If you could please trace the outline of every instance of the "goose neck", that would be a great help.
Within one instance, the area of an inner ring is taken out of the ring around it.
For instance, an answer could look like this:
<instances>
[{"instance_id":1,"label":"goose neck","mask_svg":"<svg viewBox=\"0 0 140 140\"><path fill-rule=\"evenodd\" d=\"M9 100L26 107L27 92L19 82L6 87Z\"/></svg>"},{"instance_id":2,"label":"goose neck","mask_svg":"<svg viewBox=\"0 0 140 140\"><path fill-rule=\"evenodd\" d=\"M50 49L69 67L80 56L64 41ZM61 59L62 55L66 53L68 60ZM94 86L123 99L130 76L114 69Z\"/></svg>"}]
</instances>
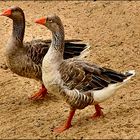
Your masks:
<instances>
[{"instance_id":1,"label":"goose neck","mask_svg":"<svg viewBox=\"0 0 140 140\"><path fill-rule=\"evenodd\" d=\"M51 46L56 49L56 50L61 52L62 53L63 53L64 47L64 29L63 28L61 29L60 27L60 30L56 32L53 32L52 35L53 39L52 37L52 42Z\"/></svg>"},{"instance_id":2,"label":"goose neck","mask_svg":"<svg viewBox=\"0 0 140 140\"><path fill-rule=\"evenodd\" d=\"M21 42L23 41L25 29L25 20L24 15L22 18L18 18L17 20L17 18L13 20L13 30L12 34L13 38L14 38Z\"/></svg>"}]
</instances>

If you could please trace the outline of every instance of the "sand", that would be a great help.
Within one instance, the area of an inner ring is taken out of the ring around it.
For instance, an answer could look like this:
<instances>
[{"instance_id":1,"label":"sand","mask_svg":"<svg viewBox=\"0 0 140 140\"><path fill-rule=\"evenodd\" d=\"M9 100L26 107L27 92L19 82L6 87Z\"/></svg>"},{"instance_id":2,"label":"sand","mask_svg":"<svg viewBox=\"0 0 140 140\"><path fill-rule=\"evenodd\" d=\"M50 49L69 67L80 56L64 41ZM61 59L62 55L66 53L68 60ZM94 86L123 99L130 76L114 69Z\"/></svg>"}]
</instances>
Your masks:
<instances>
[{"instance_id":1,"label":"sand","mask_svg":"<svg viewBox=\"0 0 140 140\"><path fill-rule=\"evenodd\" d=\"M39 90L40 83L34 80L21 77L13 73L4 67L5 61L5 46L12 30L12 21L6 17L0 17L0 33L1 37L0 42L0 118L0 138L30 139L61 138L66 139L70 138L75 139L102 139L106 138L111 139L116 139L120 138L124 139L136 139L140 138L140 73L140 13L140 2L130 1L116 1L112 2L92 1L54 1L50 2L38 1L10 1L4 2L0 1L0 11L14 5L19 6L24 10L26 17L26 24L25 41L29 41L33 39L47 39L51 38L51 32L42 26L37 25L33 22L35 18L46 16L50 13L55 13L60 16L64 24L66 36L67 40L72 38L81 39L85 42L89 43L91 47L90 52L84 59L89 61L90 63L94 63L120 71L124 71L133 69L136 70L136 76L132 79L124 86L116 92L115 96L114 96L100 105L104 108L105 117L93 121L86 118L94 113L94 106L90 106L82 110L77 110L77 111L72 122L72 127L63 133L57 134L52 131L53 128L63 123L67 118L69 110L69 106L63 101L50 94L42 101L38 101L34 102L29 100L28 97Z\"/></svg>"}]
</instances>

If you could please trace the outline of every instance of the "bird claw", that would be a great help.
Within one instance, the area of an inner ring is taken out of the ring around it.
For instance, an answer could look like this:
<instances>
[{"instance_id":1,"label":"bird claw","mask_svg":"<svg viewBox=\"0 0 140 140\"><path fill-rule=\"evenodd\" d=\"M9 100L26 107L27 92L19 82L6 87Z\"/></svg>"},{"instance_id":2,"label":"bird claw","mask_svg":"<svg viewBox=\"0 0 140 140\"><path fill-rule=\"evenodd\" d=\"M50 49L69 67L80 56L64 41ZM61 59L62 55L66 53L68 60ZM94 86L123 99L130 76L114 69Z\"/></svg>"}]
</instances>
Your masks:
<instances>
[{"instance_id":1,"label":"bird claw","mask_svg":"<svg viewBox=\"0 0 140 140\"><path fill-rule=\"evenodd\" d=\"M99 118L104 117L104 115L102 111L98 112L96 112L91 116L89 117L94 120Z\"/></svg>"},{"instance_id":2,"label":"bird claw","mask_svg":"<svg viewBox=\"0 0 140 140\"><path fill-rule=\"evenodd\" d=\"M104 114L102 110L103 108L97 104L96 103L95 108L96 112L89 118L92 118L94 120L100 118L100 117L104 117Z\"/></svg>"},{"instance_id":3,"label":"bird claw","mask_svg":"<svg viewBox=\"0 0 140 140\"><path fill-rule=\"evenodd\" d=\"M44 99L45 96L41 93L37 93L35 94L30 97L29 98L29 99L34 100L40 100Z\"/></svg>"},{"instance_id":4,"label":"bird claw","mask_svg":"<svg viewBox=\"0 0 140 140\"><path fill-rule=\"evenodd\" d=\"M68 126L64 125L53 129L54 132L59 133L60 133L66 130L67 129L68 129L72 126L70 125Z\"/></svg>"},{"instance_id":5,"label":"bird claw","mask_svg":"<svg viewBox=\"0 0 140 140\"><path fill-rule=\"evenodd\" d=\"M47 93L46 89L42 90L41 88L41 90L30 97L29 98L29 99L34 100L40 100L44 99Z\"/></svg>"}]
</instances>

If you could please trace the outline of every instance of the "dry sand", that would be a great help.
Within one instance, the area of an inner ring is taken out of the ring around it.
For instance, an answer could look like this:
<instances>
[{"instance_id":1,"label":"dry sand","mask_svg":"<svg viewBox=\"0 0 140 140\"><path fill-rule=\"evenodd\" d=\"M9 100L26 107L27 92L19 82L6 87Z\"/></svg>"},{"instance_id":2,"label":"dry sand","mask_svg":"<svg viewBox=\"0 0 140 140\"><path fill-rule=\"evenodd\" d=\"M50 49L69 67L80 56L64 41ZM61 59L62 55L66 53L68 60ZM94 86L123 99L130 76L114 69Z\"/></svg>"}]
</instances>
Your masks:
<instances>
[{"instance_id":1,"label":"dry sand","mask_svg":"<svg viewBox=\"0 0 140 140\"><path fill-rule=\"evenodd\" d=\"M44 16L50 13L57 13L62 19L65 26L66 38L70 39L73 38L82 39L86 42L89 42L91 46L91 50L89 55L85 59L92 63L92 62L120 71L125 71L131 69L135 69L137 73L135 77L127 84L122 88L116 92L115 96L100 105L104 108L105 117L95 121L85 119L94 112L94 107L90 106L80 111L78 109L72 122L73 127L66 131L60 134L52 133L53 128L63 123L67 117L69 109L69 106L61 100L59 100L54 96L50 94L46 97L44 101L33 102L27 99L28 97L39 89L40 84L36 81L30 79L24 78L12 73L9 69L5 70L1 67L0 72L0 138L41 138L80 138L92 138L99 139L108 138L126 138L133 139L140 138L140 73L139 75L140 69L140 1L135 2L135 1L130 2L126 1L107 2L95 1L97 2L90 1L86 2L82 1L54 1L50 2L36 1L37 2L29 1L12 1L4 2L0 1L0 11L14 5L20 6L24 10L26 17L26 24L25 41L29 41L35 38L37 39L42 38L44 39L52 37L49 31L42 26L37 25L32 21L36 18ZM4 54L5 50L5 45L11 33L12 25L12 21L8 18L4 17L0 17L0 33L1 37L0 42L0 65L5 64L5 58Z\"/></svg>"}]
</instances>

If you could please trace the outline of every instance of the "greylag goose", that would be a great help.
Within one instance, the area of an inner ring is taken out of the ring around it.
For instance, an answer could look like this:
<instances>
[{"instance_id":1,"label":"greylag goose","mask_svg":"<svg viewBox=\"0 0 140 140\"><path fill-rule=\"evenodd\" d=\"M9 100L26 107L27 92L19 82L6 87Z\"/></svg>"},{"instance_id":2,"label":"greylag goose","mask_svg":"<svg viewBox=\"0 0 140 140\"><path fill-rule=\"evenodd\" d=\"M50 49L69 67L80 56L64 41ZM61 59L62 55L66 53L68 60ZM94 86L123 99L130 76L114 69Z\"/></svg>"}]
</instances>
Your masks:
<instances>
[{"instance_id":1,"label":"greylag goose","mask_svg":"<svg viewBox=\"0 0 140 140\"><path fill-rule=\"evenodd\" d=\"M13 29L12 34L10 38L6 47L6 54L7 64L11 71L21 76L29 78L32 78L40 81L42 85L41 89L35 94L30 97L30 99L37 100L35 99L40 99L44 97L46 95L47 91L42 82L42 70L41 72L42 62L43 58L46 53L47 52L51 42L50 40L34 40L30 42L23 43L25 27L25 18L24 13L22 9L18 7L11 7L3 12L1 15L2 16L6 16L13 20ZM83 50L87 48L87 44L80 42L80 40L65 40L65 45L64 58L67 59L76 56L80 55L80 54Z\"/></svg>"},{"instance_id":2,"label":"greylag goose","mask_svg":"<svg viewBox=\"0 0 140 140\"><path fill-rule=\"evenodd\" d=\"M35 22L39 24L45 25L52 33L52 41L51 46L45 56L43 60L42 67L42 76L43 82L48 91L54 94L59 97L63 98L70 106L70 111L69 116L65 124L60 127L54 129L55 132L61 132L67 129L71 126L71 122L74 115L76 109L83 109L89 105L94 105L95 107L96 112L92 115L93 120L94 119L98 117L103 116L102 107L98 104L106 100L113 95L114 95L115 91L127 82L131 77L135 75L135 71L133 70L128 71L123 73L117 72L113 70L103 67L98 66L94 64L89 64L88 62L80 60L80 59L73 58L65 60L63 59L64 45L64 28L60 18L57 15L53 14L48 16L46 17L48 18L41 18L36 20Z\"/></svg>"}]
</instances>

